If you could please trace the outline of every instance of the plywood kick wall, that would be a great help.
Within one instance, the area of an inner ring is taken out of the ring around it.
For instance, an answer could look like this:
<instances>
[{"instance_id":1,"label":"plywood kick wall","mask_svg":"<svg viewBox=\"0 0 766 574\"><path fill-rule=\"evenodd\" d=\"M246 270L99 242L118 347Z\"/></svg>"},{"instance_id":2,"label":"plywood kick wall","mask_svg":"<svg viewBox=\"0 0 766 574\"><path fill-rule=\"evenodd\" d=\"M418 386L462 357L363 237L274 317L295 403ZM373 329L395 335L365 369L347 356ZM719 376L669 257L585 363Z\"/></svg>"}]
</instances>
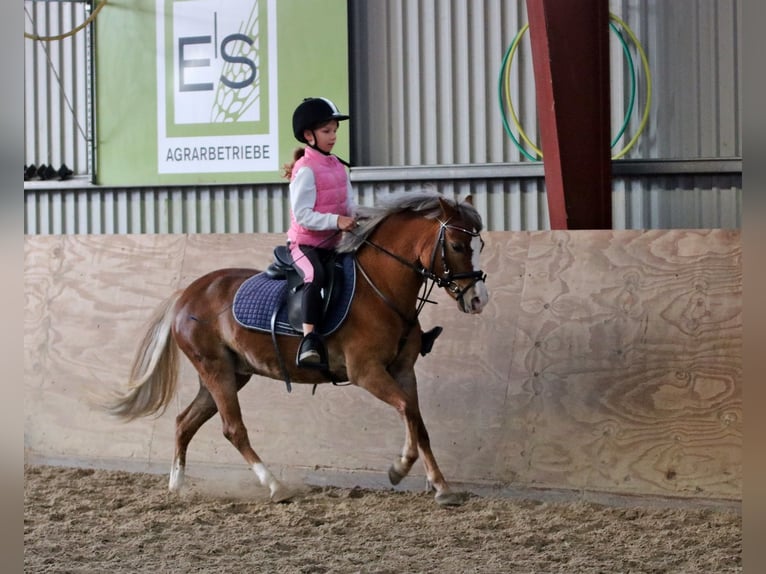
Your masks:
<instances>
[{"instance_id":1,"label":"plywood kick wall","mask_svg":"<svg viewBox=\"0 0 766 574\"><path fill-rule=\"evenodd\" d=\"M741 499L742 482L742 282L740 234L729 230L486 232L483 268L487 272L491 303L481 316L463 315L443 293L422 314L424 330L438 323L446 328L431 354L417 362L421 404L436 455L449 481L502 488L527 487L715 499ZM196 375L184 358L180 393L163 416L123 424L95 408L90 399L105 390L123 389L134 351L153 308L172 291L213 268L229 266L265 267L280 234L201 235L27 236L25 242L25 452L27 460L153 471L168 469L173 451L174 418L196 394ZM282 382L255 378L240 392L245 420L255 449L279 476L333 484L386 485L386 470L401 449L405 431L395 412L357 388L322 385L312 397L310 386L298 386L288 395ZM247 472L244 462L222 435L217 417L206 424L190 445L188 472ZM411 480L422 480L423 468L417 463Z\"/></svg>"}]
</instances>

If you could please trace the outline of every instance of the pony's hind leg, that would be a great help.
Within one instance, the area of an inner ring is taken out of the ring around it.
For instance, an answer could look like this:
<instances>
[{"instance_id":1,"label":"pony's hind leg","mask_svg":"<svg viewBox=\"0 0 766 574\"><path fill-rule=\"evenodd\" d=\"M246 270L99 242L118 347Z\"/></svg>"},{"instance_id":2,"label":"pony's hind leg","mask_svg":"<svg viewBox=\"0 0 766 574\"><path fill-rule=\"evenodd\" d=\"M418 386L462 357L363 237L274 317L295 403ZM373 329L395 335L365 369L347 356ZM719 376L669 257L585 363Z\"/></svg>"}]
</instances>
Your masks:
<instances>
[{"instance_id":1,"label":"pony's hind leg","mask_svg":"<svg viewBox=\"0 0 766 574\"><path fill-rule=\"evenodd\" d=\"M196 396L186 409L176 417L175 452L171 468L169 483L169 491L174 492L179 492L184 482L186 455L189 443L200 427L217 412L217 407L211 395L200 379L200 386Z\"/></svg>"},{"instance_id":2,"label":"pony's hind leg","mask_svg":"<svg viewBox=\"0 0 766 574\"><path fill-rule=\"evenodd\" d=\"M243 383L232 371L229 375L222 361L212 361L217 368L204 368L208 365L197 365L203 381L214 401L221 416L224 435L242 455L256 475L262 486L268 486L271 500L275 502L286 501L295 494L279 482L265 465L251 446L246 428L243 421L237 394Z\"/></svg>"}]
</instances>

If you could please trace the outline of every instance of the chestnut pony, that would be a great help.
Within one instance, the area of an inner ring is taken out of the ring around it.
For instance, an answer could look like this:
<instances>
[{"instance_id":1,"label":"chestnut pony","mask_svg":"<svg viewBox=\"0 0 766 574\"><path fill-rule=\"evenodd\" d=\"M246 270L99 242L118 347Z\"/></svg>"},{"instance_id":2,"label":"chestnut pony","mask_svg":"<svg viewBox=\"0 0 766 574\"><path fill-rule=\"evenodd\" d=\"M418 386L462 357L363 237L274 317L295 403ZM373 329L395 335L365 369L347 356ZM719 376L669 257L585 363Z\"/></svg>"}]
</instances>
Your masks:
<instances>
[{"instance_id":1,"label":"chestnut pony","mask_svg":"<svg viewBox=\"0 0 766 574\"><path fill-rule=\"evenodd\" d=\"M428 480L436 492L435 501L443 505L459 504L464 497L450 489L434 457L419 407L414 365L421 350L421 328L418 315L434 285L445 289L464 313L480 313L488 302L485 275L479 268L481 218L468 198L460 203L431 192L408 192L387 196L377 207L359 207L360 225L354 232L345 233L337 250L354 254L357 277L356 289L343 325L326 338L330 373L296 367L294 359L300 337L285 335L276 336L277 353L271 334L242 327L229 311L238 286L260 271L252 269L219 269L202 276L164 301L155 313L134 360L128 391L106 406L111 413L126 420L163 412L176 392L178 349L182 350L199 373L199 389L195 398L176 418L175 450L169 481L169 491L178 491L183 484L187 447L198 429L217 412L221 415L224 436L236 447L275 501L287 500L293 494L273 476L251 446L241 415L238 392L254 374L277 379L290 378L293 382L311 384L348 381L395 408L404 420L406 433L402 455L394 461L387 474L394 485L403 480L421 453Z\"/></svg>"}]
</instances>

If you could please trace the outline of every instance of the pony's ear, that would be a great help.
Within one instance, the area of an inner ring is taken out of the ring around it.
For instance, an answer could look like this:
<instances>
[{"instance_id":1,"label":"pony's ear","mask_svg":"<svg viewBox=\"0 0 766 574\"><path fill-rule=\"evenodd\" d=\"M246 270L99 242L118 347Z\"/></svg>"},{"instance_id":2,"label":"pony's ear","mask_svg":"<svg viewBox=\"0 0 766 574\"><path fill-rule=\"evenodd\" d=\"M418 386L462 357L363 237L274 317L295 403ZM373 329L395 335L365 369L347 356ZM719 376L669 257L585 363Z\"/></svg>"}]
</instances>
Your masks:
<instances>
[{"instance_id":1,"label":"pony's ear","mask_svg":"<svg viewBox=\"0 0 766 574\"><path fill-rule=\"evenodd\" d=\"M464 202L469 204L469 205L473 206L473 202L472 195L468 195L464 200Z\"/></svg>"},{"instance_id":2,"label":"pony's ear","mask_svg":"<svg viewBox=\"0 0 766 574\"><path fill-rule=\"evenodd\" d=\"M450 202L439 195L438 200L445 220L448 220L455 212L455 207Z\"/></svg>"}]
</instances>

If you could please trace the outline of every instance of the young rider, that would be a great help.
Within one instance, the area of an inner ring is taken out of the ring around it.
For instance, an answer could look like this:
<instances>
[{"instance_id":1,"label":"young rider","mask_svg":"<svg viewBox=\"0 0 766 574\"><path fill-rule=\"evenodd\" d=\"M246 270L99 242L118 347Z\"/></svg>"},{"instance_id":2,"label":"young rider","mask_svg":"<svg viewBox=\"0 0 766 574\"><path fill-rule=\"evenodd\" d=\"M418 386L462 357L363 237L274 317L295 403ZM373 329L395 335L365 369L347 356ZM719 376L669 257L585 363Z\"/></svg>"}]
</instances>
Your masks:
<instances>
[{"instance_id":1,"label":"young rider","mask_svg":"<svg viewBox=\"0 0 766 574\"><path fill-rule=\"evenodd\" d=\"M357 225L354 216L356 205L348 173L342 162L331 153L336 140L336 134L340 121L349 119L348 115L341 114L333 102L325 98L305 98L294 111L292 120L294 137L307 147L296 149L293 162L285 166L285 177L291 180L289 188L291 223L288 233L288 244L292 257L304 280L302 300L303 326L303 338L299 346L296 361L297 366L322 369L327 367L327 355L323 340L314 330L322 315L321 291L325 284L323 265L340 240L340 231L351 231Z\"/></svg>"}]
</instances>

